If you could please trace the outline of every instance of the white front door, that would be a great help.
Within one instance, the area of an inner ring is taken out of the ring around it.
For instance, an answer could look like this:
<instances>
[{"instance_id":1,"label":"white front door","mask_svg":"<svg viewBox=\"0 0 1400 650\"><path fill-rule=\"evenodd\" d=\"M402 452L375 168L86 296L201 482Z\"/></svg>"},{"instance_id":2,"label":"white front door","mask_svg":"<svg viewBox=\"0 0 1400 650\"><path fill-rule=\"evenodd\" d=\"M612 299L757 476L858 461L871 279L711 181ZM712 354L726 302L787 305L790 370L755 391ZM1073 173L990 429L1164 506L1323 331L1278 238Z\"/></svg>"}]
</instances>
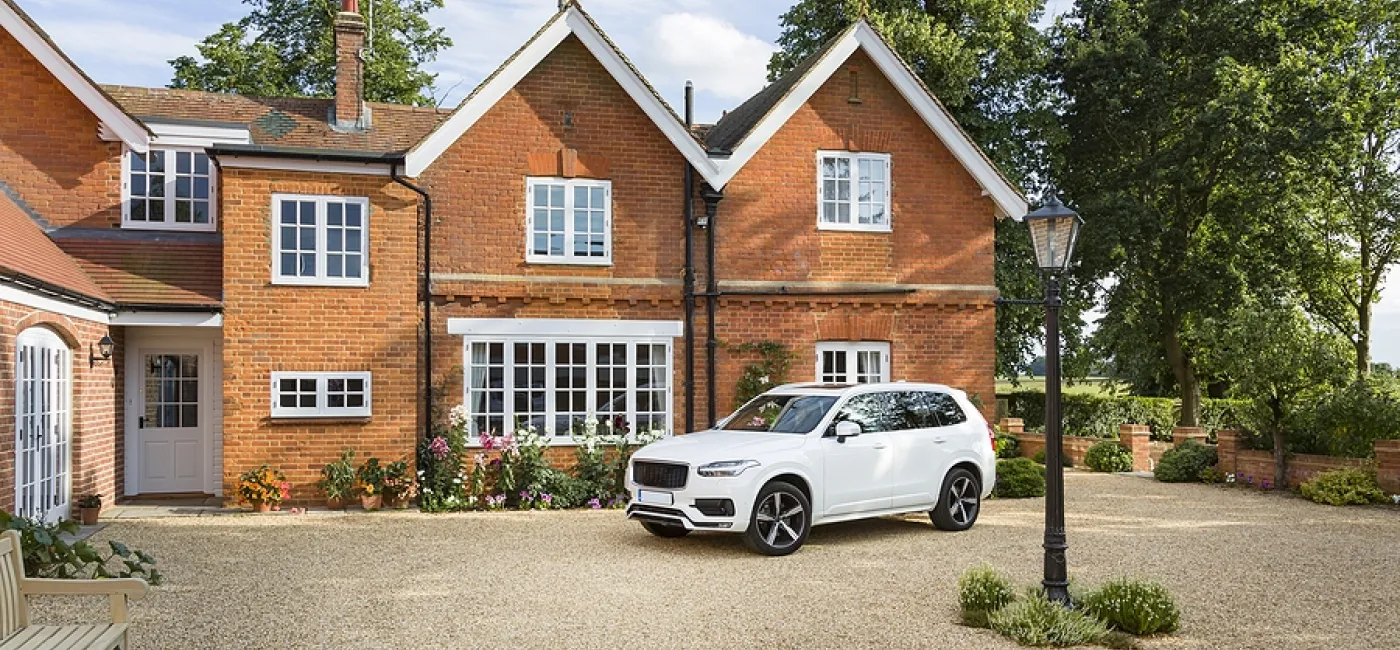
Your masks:
<instances>
[{"instance_id":1,"label":"white front door","mask_svg":"<svg viewBox=\"0 0 1400 650\"><path fill-rule=\"evenodd\" d=\"M143 379L140 389L140 403L137 408L139 483L141 493L193 493L205 491L205 457L201 381L201 353L197 351L155 351L143 350L141 355Z\"/></svg>"},{"instance_id":2,"label":"white front door","mask_svg":"<svg viewBox=\"0 0 1400 650\"><path fill-rule=\"evenodd\" d=\"M51 330L36 326L16 337L16 453L15 466L16 486L15 515L52 522L69 515L71 444L70 432L71 356L66 344Z\"/></svg>"}]
</instances>

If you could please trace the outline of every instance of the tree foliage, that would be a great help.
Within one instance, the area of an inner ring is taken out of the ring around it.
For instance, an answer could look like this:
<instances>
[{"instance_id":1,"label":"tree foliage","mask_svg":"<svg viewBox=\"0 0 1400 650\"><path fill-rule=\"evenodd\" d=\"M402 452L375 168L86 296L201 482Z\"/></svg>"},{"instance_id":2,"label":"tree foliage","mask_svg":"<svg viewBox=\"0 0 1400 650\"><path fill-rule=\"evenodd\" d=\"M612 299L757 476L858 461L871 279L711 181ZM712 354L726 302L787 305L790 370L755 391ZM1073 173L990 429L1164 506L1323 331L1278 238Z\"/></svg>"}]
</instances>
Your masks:
<instances>
[{"instance_id":1,"label":"tree foliage","mask_svg":"<svg viewBox=\"0 0 1400 650\"><path fill-rule=\"evenodd\" d=\"M334 94L335 69L334 20L340 8L339 0L242 0L252 8L249 14L236 22L227 23L196 46L201 57L183 56L170 61L175 73L169 87L264 96L303 96L328 97ZM360 12L373 16L373 29L368 37L364 79L365 98L370 101L423 105L435 104L432 88L436 75L423 71L420 66L435 59L438 53L452 44L441 28L432 26L426 16L429 10L443 7L443 0L363 0Z\"/></svg>"}]
</instances>

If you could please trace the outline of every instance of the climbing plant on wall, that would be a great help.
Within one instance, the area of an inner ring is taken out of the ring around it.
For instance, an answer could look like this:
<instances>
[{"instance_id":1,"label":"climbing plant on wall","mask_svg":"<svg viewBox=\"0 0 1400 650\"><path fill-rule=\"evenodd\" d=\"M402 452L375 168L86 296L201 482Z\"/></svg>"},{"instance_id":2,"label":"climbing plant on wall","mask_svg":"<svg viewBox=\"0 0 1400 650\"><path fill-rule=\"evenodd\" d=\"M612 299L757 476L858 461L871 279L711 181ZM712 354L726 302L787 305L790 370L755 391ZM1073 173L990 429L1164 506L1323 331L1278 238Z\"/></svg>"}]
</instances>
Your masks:
<instances>
[{"instance_id":1,"label":"climbing plant on wall","mask_svg":"<svg viewBox=\"0 0 1400 650\"><path fill-rule=\"evenodd\" d=\"M736 385L735 408L741 406L754 397L775 386L786 383L790 366L794 356L790 348L782 343L766 340L755 342L750 342L728 347L736 355L756 355L759 359L745 366Z\"/></svg>"}]
</instances>

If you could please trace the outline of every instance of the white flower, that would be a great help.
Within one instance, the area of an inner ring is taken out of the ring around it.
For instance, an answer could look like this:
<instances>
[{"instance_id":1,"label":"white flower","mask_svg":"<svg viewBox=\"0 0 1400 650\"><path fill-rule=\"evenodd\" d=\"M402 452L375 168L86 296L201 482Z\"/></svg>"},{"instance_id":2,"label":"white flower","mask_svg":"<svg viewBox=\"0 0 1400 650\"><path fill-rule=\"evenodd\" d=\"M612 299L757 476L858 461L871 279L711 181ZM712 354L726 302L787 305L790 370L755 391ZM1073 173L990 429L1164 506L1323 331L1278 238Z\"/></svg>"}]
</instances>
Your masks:
<instances>
[{"instance_id":1,"label":"white flower","mask_svg":"<svg viewBox=\"0 0 1400 650\"><path fill-rule=\"evenodd\" d=\"M453 427L465 427L468 421L468 411L465 404L459 404L451 409L449 416L450 422Z\"/></svg>"}]
</instances>

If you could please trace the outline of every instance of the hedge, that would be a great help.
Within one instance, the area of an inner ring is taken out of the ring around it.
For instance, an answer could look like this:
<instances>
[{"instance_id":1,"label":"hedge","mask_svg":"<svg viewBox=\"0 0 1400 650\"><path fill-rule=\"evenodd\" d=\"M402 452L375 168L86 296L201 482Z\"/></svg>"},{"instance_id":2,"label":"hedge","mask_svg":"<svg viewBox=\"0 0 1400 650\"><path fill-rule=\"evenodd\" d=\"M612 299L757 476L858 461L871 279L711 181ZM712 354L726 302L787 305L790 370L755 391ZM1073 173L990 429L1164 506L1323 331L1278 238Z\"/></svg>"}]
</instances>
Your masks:
<instances>
[{"instance_id":1,"label":"hedge","mask_svg":"<svg viewBox=\"0 0 1400 650\"><path fill-rule=\"evenodd\" d=\"M1140 424L1150 427L1153 440L1170 440L1179 415L1179 403L1174 399L1129 396L1119 397L1085 394L1062 394L1062 413L1066 435L1105 438L1117 438L1121 424ZM1007 400L1007 416L1022 419L1027 431L1043 430L1044 422L1045 393L1036 391L1016 391L998 397ZM1245 403L1238 400L1203 399L1202 403L1201 424L1211 435L1218 429L1239 427L1239 412Z\"/></svg>"}]
</instances>

